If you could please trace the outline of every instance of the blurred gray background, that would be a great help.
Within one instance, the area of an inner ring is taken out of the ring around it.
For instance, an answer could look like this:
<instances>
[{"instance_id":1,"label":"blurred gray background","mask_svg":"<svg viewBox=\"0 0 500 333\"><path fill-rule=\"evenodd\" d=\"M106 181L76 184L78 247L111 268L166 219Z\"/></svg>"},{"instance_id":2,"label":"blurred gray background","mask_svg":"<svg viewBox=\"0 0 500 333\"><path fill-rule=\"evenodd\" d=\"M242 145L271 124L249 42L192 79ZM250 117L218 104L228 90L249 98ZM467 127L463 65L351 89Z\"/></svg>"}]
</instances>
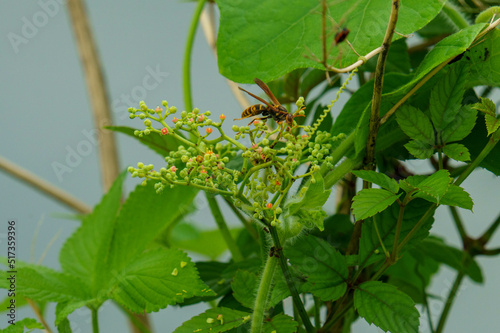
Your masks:
<instances>
[{"instance_id":1,"label":"blurred gray background","mask_svg":"<svg viewBox=\"0 0 500 333\"><path fill-rule=\"evenodd\" d=\"M0 155L59 187L93 207L102 197L97 148L87 136L95 129L80 62L64 1L49 0L31 1L4 1L0 1L0 116ZM182 77L181 70L187 33L194 9L194 3L175 1L140 1L124 0L119 2L87 1L87 8L112 102L115 124L141 128L140 120L129 120L126 109L144 99L150 107L161 104L163 99L183 110ZM16 219L18 234L17 258L59 269L58 252L65 241L78 226L78 222L62 218L58 214L74 213L64 206L0 171L0 255L6 255L5 233L8 219ZM499 259L479 258L486 284L478 285L465 279L448 321L446 332L496 332L500 324L499 308L500 292L498 281L500 270ZM219 73L214 57L199 28L193 51L193 104L203 111L210 110L214 116L224 113L229 120L240 116L241 109ZM473 174L463 185L471 194L475 202L474 213L461 211L467 228L473 235L480 235L498 214L500 180L487 171L482 170ZM183 308L171 307L150 315L156 332L171 332L185 321L206 308L202 304ZM162 166L163 160L148 149L123 135L117 135L121 169L140 161ZM128 332L127 321L121 311L108 301L102 308L99 316L101 332ZM460 242L446 208L439 208L432 232L446 238L449 243L459 246ZM455 273L443 267L433 283L432 292L439 297L446 297L454 279ZM81 308L70 316L73 332L91 332L90 311ZM193 218L208 230L216 227L201 196L198 201L201 210ZM54 169L54 163L67 164L66 159L74 151L84 151L68 173L58 174ZM443 306L439 300L432 300L430 304L433 321L437 322ZM380 332L360 319L353 327L354 332ZM153 71L159 73L156 88L146 89L143 81ZM409 162L410 167L420 170L431 170L426 163ZM18 320L34 316L28 308L18 311ZM47 310L47 322L54 323L54 305ZM138 182L128 177L125 190L131 191ZM497 233L491 246L500 246L500 237ZM420 331L430 332L425 321ZM6 320L2 317L0 328L6 327Z\"/></svg>"}]
</instances>

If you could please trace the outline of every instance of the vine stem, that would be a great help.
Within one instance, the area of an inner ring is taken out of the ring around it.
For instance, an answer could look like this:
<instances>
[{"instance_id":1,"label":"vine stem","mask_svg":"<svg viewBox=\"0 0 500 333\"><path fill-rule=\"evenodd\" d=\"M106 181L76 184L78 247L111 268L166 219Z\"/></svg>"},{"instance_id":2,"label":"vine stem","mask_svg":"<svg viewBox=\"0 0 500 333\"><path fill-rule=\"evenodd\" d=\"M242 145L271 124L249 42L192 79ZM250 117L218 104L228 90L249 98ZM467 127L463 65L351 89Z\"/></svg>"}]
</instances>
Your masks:
<instances>
[{"instance_id":1,"label":"vine stem","mask_svg":"<svg viewBox=\"0 0 500 333\"><path fill-rule=\"evenodd\" d=\"M290 292L295 306L299 315L302 320L306 330L309 333L314 333L315 330L304 307L303 303L298 292L294 283L292 280L292 276L288 267L287 261L282 251L280 251L279 262L281 269ZM274 246L278 249L282 249L280 240L277 231L275 227L269 227L270 233L273 240Z\"/></svg>"},{"instance_id":2,"label":"vine stem","mask_svg":"<svg viewBox=\"0 0 500 333\"><path fill-rule=\"evenodd\" d=\"M204 7L206 0L199 0L192 19L188 34L184 56L183 73L183 85L184 95L185 107L188 112L192 110L191 81L191 59L192 49L194 42L195 35L197 28L200 16Z\"/></svg>"},{"instance_id":3,"label":"vine stem","mask_svg":"<svg viewBox=\"0 0 500 333\"><path fill-rule=\"evenodd\" d=\"M213 216L225 242L228 247L234 261L239 262L243 260L243 257L237 245L230 232L226 222L223 216L219 206L215 198L208 193L205 192L206 198L209 204L210 209Z\"/></svg>"},{"instance_id":4,"label":"vine stem","mask_svg":"<svg viewBox=\"0 0 500 333\"><path fill-rule=\"evenodd\" d=\"M251 333L261 333L263 324L264 317L264 313L266 309L268 299L271 292L271 286L277 262L278 262L277 258L268 256L262 275L259 285L258 289L252 318L251 329Z\"/></svg>"},{"instance_id":5,"label":"vine stem","mask_svg":"<svg viewBox=\"0 0 500 333\"><path fill-rule=\"evenodd\" d=\"M92 323L93 333L99 333L98 318L98 310L93 308L91 309L92 315Z\"/></svg>"},{"instance_id":6,"label":"vine stem","mask_svg":"<svg viewBox=\"0 0 500 333\"><path fill-rule=\"evenodd\" d=\"M451 309L451 307L455 298L457 294L458 289L465 275L463 271L460 271L457 275L454 282L449 294L445 303L445 306L442 313L441 314L435 333L440 333L443 331L445 323Z\"/></svg>"},{"instance_id":7,"label":"vine stem","mask_svg":"<svg viewBox=\"0 0 500 333\"><path fill-rule=\"evenodd\" d=\"M392 4L389 22L386 31L382 45L383 49L378 58L375 74L374 83L374 87L371 106L371 111L369 123L369 132L366 145L366 153L364 162L366 170L374 170L374 161L376 140L380 123L380 110L383 85L383 81L385 70L385 65L398 17L399 9L399 0L394 0ZM371 187L371 183L364 181L364 188L368 188Z\"/></svg>"}]
</instances>

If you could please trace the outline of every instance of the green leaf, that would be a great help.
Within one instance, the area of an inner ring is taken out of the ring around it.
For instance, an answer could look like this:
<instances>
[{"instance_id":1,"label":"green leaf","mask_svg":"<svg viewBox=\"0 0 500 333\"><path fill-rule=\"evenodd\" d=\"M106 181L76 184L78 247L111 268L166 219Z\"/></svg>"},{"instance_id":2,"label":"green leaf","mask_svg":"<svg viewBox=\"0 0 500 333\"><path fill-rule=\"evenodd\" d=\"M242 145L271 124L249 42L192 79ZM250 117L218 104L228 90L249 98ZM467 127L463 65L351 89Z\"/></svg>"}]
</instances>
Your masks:
<instances>
[{"instance_id":1,"label":"green leaf","mask_svg":"<svg viewBox=\"0 0 500 333\"><path fill-rule=\"evenodd\" d=\"M195 267L188 256L183 252L178 250L158 248L144 253L133 262L129 263L126 268L115 274L115 279L111 282L113 286L110 291L109 296L125 307L134 312L144 311L149 312L156 311L167 306L182 302L186 298L197 296L211 296L216 295L201 280Z\"/></svg>"},{"instance_id":2,"label":"green leaf","mask_svg":"<svg viewBox=\"0 0 500 333\"><path fill-rule=\"evenodd\" d=\"M399 186L397 181L391 178L384 174L369 170L357 170L352 172L354 175L365 180L373 183L380 186L385 189L389 190L391 192L396 194L399 190Z\"/></svg>"},{"instance_id":3,"label":"green leaf","mask_svg":"<svg viewBox=\"0 0 500 333\"><path fill-rule=\"evenodd\" d=\"M313 67L323 70L322 64L304 57L309 54L309 50L317 56L321 55L321 3L315 0L279 0L260 2L236 2L229 0L217 0L221 15L217 46L219 69L222 75L236 82L251 82L254 77L258 77L265 82L276 78L297 68ZM343 0L330 3L328 16L336 22L345 22L350 31L348 38L360 54L365 54L376 48L382 43L390 13L391 3L381 0L363 0L355 2ZM427 24L442 8L443 2L427 0L417 1L413 0L400 5L399 16L396 31L405 34L411 33ZM332 49L329 62L334 64L340 49L342 53L342 64L348 64L356 61L358 57L345 42ZM339 29L335 23L333 27L329 24L328 31ZM329 34L327 45L331 44L334 34ZM400 39L400 35L393 38Z\"/></svg>"},{"instance_id":4,"label":"green leaf","mask_svg":"<svg viewBox=\"0 0 500 333\"><path fill-rule=\"evenodd\" d=\"M255 292L258 285L258 276L255 274L248 271L238 270L231 284L232 289L234 298L244 306L252 310L255 302Z\"/></svg>"},{"instance_id":5,"label":"green leaf","mask_svg":"<svg viewBox=\"0 0 500 333\"><path fill-rule=\"evenodd\" d=\"M464 145L456 143L452 144L446 145L443 148L443 153L447 156L458 161L463 161L461 162L469 161L470 159L470 154L468 150Z\"/></svg>"},{"instance_id":6,"label":"green leaf","mask_svg":"<svg viewBox=\"0 0 500 333\"><path fill-rule=\"evenodd\" d=\"M457 206L465 209L472 210L473 206L473 201L468 193L462 188L458 186L451 184L444 196L442 198L440 202L441 204L451 206Z\"/></svg>"},{"instance_id":7,"label":"green leaf","mask_svg":"<svg viewBox=\"0 0 500 333\"><path fill-rule=\"evenodd\" d=\"M103 273L106 265L103 259L107 257L109 243L113 234L114 222L119 210L122 193L122 184L127 174L124 171L114 182L108 193L104 195L100 202L94 209L92 213L86 216L80 228L66 241L61 250L59 259L64 272L79 277L84 281L92 288L97 287L99 283L103 282Z\"/></svg>"},{"instance_id":8,"label":"green leaf","mask_svg":"<svg viewBox=\"0 0 500 333\"><path fill-rule=\"evenodd\" d=\"M173 332L176 333L189 333L198 332L202 333L207 332L224 332L237 327L249 321L250 319L250 313L240 311L222 307L210 309L199 315L192 318L184 323Z\"/></svg>"},{"instance_id":9,"label":"green leaf","mask_svg":"<svg viewBox=\"0 0 500 333\"><path fill-rule=\"evenodd\" d=\"M353 199L352 209L356 220L360 220L365 219L374 215L384 210L393 203L399 198L401 194L398 195L386 190L382 189L377 189L373 188L371 189L365 189L360 191Z\"/></svg>"},{"instance_id":10,"label":"green leaf","mask_svg":"<svg viewBox=\"0 0 500 333\"><path fill-rule=\"evenodd\" d=\"M285 248L285 255L290 261L302 274L306 276L307 281L300 290L306 292L310 292L314 295L325 301L334 301L341 297L347 289L348 267L343 255L325 241L316 237L309 235L298 239L293 245Z\"/></svg>"},{"instance_id":11,"label":"green leaf","mask_svg":"<svg viewBox=\"0 0 500 333\"><path fill-rule=\"evenodd\" d=\"M467 53L467 57L470 58L471 66L471 76L467 83L469 87L481 85L485 85L497 87L500 85L500 32L498 29L494 29L482 39L481 43L479 43Z\"/></svg>"},{"instance_id":12,"label":"green leaf","mask_svg":"<svg viewBox=\"0 0 500 333\"><path fill-rule=\"evenodd\" d=\"M204 231L200 230L192 223L178 223L171 231L169 241L171 246L176 247L203 255L208 257L211 259L217 259L223 252L227 250L227 246L219 229L209 230ZM241 229L231 229L230 232L232 236L236 238Z\"/></svg>"},{"instance_id":13,"label":"green leaf","mask_svg":"<svg viewBox=\"0 0 500 333\"><path fill-rule=\"evenodd\" d=\"M418 198L422 198L432 202L439 203L440 200L444 195L448 189L452 180L448 170L439 170L433 174L424 178L418 177L408 177L404 182L419 190L413 194L413 197Z\"/></svg>"},{"instance_id":14,"label":"green leaf","mask_svg":"<svg viewBox=\"0 0 500 333\"><path fill-rule=\"evenodd\" d=\"M36 320L32 318L24 318L24 319L17 321L16 320L14 325L8 324L8 326L4 329L0 329L2 333L22 333L26 332L28 333L33 331L33 329L38 329L43 330L44 326ZM24 328L28 329L28 331L25 331Z\"/></svg>"},{"instance_id":15,"label":"green leaf","mask_svg":"<svg viewBox=\"0 0 500 333\"><path fill-rule=\"evenodd\" d=\"M420 243L416 245L416 248L427 256L458 271L462 271L474 281L480 283L484 282L480 267L475 260L466 253L461 250L455 248L445 244L442 240L432 237L424 240Z\"/></svg>"},{"instance_id":16,"label":"green leaf","mask_svg":"<svg viewBox=\"0 0 500 333\"><path fill-rule=\"evenodd\" d=\"M396 332L418 332L419 324L419 313L415 307L415 303L409 296L398 290L395 286L377 281L369 281L358 286L354 293L354 305L358 312L368 323L373 324L385 331Z\"/></svg>"},{"instance_id":17,"label":"green leaf","mask_svg":"<svg viewBox=\"0 0 500 333\"><path fill-rule=\"evenodd\" d=\"M72 333L72 331L69 320L66 318L60 322L57 326L58 333Z\"/></svg>"},{"instance_id":18,"label":"green leaf","mask_svg":"<svg viewBox=\"0 0 500 333\"><path fill-rule=\"evenodd\" d=\"M404 133L408 135L411 139L418 140L432 146L435 142L434 129L428 117L420 110L412 106L408 105L405 105L397 111L397 121Z\"/></svg>"},{"instance_id":19,"label":"green leaf","mask_svg":"<svg viewBox=\"0 0 500 333\"><path fill-rule=\"evenodd\" d=\"M90 291L87 285L81 280L74 276L67 274L58 272L42 266L34 265L27 265L25 268L18 265L17 276L17 291L23 295L37 301L64 302L74 300L90 300Z\"/></svg>"},{"instance_id":20,"label":"green leaf","mask_svg":"<svg viewBox=\"0 0 500 333\"><path fill-rule=\"evenodd\" d=\"M69 300L71 301L57 303L56 310L56 315L55 324L58 326L62 325L60 326L64 327L65 325L64 323L68 321L67 317L77 309L87 305L88 301L89 300Z\"/></svg>"},{"instance_id":21,"label":"green leaf","mask_svg":"<svg viewBox=\"0 0 500 333\"><path fill-rule=\"evenodd\" d=\"M443 129L440 134L442 143L446 143L461 140L470 134L475 125L476 120L477 116L477 112L468 105L463 105L460 109L454 120Z\"/></svg>"},{"instance_id":22,"label":"green leaf","mask_svg":"<svg viewBox=\"0 0 500 333\"><path fill-rule=\"evenodd\" d=\"M125 134L137 140L151 149L155 152L159 154L163 157L168 155L170 151L176 151L179 145L178 140L174 136L168 135L160 135L157 133L152 133L149 135L145 135L141 137L134 135L134 132L136 129L124 126L107 126L104 128L117 132Z\"/></svg>"},{"instance_id":23,"label":"green leaf","mask_svg":"<svg viewBox=\"0 0 500 333\"><path fill-rule=\"evenodd\" d=\"M427 296L426 290L430 283L432 278L439 271L439 263L420 251L418 248L414 247L408 250L404 255L399 258L397 262L386 270L385 274L389 277L388 282L393 285L395 285L398 289L407 294L417 303L425 304L428 294Z\"/></svg>"},{"instance_id":24,"label":"green leaf","mask_svg":"<svg viewBox=\"0 0 500 333\"><path fill-rule=\"evenodd\" d=\"M430 114L433 125L437 131L441 131L454 120L461 107L462 100L465 90L465 86L469 71L469 67L460 62L453 65L449 72L441 78L431 92L430 101Z\"/></svg>"},{"instance_id":25,"label":"green leaf","mask_svg":"<svg viewBox=\"0 0 500 333\"><path fill-rule=\"evenodd\" d=\"M500 118L496 114L496 107L494 103L490 99L482 98L481 96L481 103L474 104L473 108L480 111L485 113L485 118L486 128L489 136L495 132L500 126Z\"/></svg>"},{"instance_id":26,"label":"green leaf","mask_svg":"<svg viewBox=\"0 0 500 333\"><path fill-rule=\"evenodd\" d=\"M278 314L269 321L265 320L263 328L263 333L293 333L297 332L298 322L294 321L292 317L282 314Z\"/></svg>"},{"instance_id":27,"label":"green leaf","mask_svg":"<svg viewBox=\"0 0 500 333\"><path fill-rule=\"evenodd\" d=\"M395 203L388 208L388 209L364 222L362 228L359 251L359 263L360 267L364 267L369 264L381 259L385 259L377 234L377 230L386 248L389 249L393 247L396 225L400 210L399 204ZM414 226L423 216L431 204L425 200L419 199L414 199L405 207L401 229L400 240L404 239ZM409 242L410 245L420 241L428 236L429 231L433 223L432 217L426 221ZM375 226L375 221L377 224L377 229ZM374 256L375 252L379 254Z\"/></svg>"},{"instance_id":28,"label":"green leaf","mask_svg":"<svg viewBox=\"0 0 500 333\"><path fill-rule=\"evenodd\" d=\"M404 145L404 146L412 155L419 159L426 159L430 157L431 157L434 152L434 147L431 145L421 141L413 140Z\"/></svg>"},{"instance_id":29,"label":"green leaf","mask_svg":"<svg viewBox=\"0 0 500 333\"><path fill-rule=\"evenodd\" d=\"M299 214L302 216L301 222L313 222L320 230L324 230L323 223L323 217L327 215L321 209L329 197L332 189L325 190L324 184L324 180L320 173L317 172L313 174L313 178L308 184L308 186L304 186L301 191L291 198L285 205L285 218Z\"/></svg>"}]
</instances>

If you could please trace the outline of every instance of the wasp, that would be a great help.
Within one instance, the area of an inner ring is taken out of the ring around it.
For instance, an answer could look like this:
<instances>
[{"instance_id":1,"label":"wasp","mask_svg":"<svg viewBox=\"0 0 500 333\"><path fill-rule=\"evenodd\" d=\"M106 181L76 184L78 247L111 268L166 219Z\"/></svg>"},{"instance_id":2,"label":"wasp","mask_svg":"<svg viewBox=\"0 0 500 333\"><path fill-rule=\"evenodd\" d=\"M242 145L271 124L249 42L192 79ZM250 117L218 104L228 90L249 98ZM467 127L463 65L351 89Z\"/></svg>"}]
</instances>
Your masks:
<instances>
[{"instance_id":1,"label":"wasp","mask_svg":"<svg viewBox=\"0 0 500 333\"><path fill-rule=\"evenodd\" d=\"M269 97L273 104L270 103L248 91L240 87L238 88L264 104L255 104L245 109L242 113L241 118L233 120L239 120L255 116L262 115L262 116L251 121L249 125L255 120L266 120L271 118L280 125L287 124L289 129L293 127L293 119L298 116L304 116L297 113L306 108L304 106L293 114L289 113L287 109L278 101L269 88L264 82L255 77L254 81L266 94ZM284 130L282 126L280 133Z\"/></svg>"}]
</instances>

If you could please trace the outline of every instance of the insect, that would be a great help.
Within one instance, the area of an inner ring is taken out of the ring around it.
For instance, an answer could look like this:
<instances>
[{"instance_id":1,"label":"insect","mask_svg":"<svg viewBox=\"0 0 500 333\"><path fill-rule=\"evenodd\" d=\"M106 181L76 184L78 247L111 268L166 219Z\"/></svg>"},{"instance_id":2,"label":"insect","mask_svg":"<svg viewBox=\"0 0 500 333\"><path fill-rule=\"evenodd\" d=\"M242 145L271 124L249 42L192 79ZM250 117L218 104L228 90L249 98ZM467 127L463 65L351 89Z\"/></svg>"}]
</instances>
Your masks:
<instances>
[{"instance_id":1,"label":"insect","mask_svg":"<svg viewBox=\"0 0 500 333\"><path fill-rule=\"evenodd\" d=\"M241 118L233 120L239 120L254 116L263 115L256 120L266 120L271 118L279 124L283 126L283 121L287 124L289 128L293 127L293 119L298 116L304 116L297 113L306 108L304 106L293 114L289 113L287 109L280 104L269 88L264 82L255 77L254 81L266 94L270 99L272 101L273 105L263 99L240 87L238 88L266 105L256 104L245 109L242 113ZM282 126L280 133L284 130ZM250 125L255 119L248 124Z\"/></svg>"},{"instance_id":2,"label":"insect","mask_svg":"<svg viewBox=\"0 0 500 333\"><path fill-rule=\"evenodd\" d=\"M342 42L346 39L350 31L350 30L344 27L342 30L336 33L334 39L336 45L337 45Z\"/></svg>"}]
</instances>

